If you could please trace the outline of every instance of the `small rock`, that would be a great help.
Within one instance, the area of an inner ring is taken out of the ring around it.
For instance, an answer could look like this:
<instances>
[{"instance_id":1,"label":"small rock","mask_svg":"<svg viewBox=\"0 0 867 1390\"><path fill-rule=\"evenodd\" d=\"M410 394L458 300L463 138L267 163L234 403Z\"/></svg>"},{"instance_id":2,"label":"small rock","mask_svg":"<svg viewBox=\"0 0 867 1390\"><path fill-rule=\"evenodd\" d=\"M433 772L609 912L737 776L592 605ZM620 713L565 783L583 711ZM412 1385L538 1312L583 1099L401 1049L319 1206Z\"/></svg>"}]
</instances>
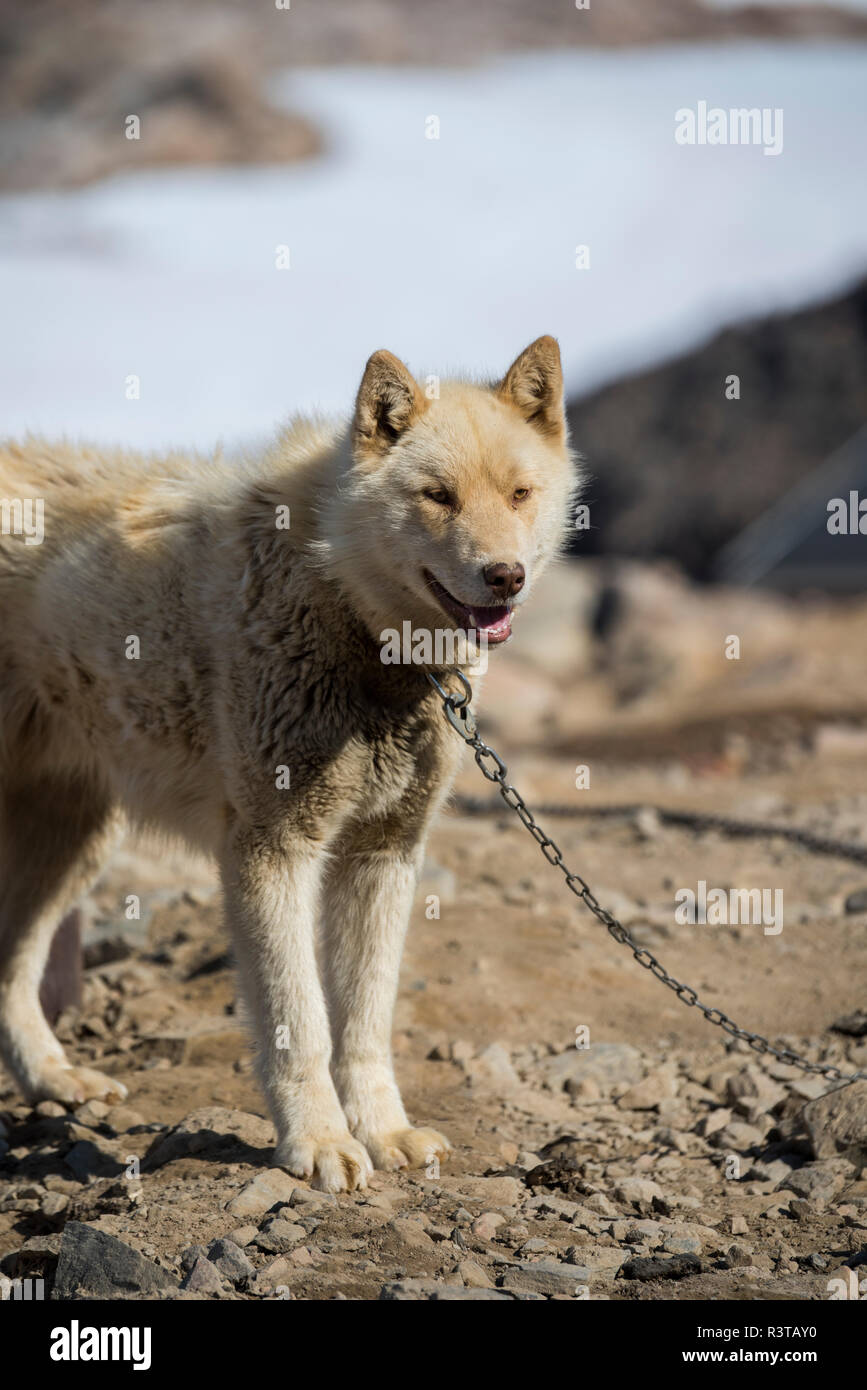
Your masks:
<instances>
[{"instance_id":1,"label":"small rock","mask_svg":"<svg viewBox=\"0 0 867 1390\"><path fill-rule=\"evenodd\" d=\"M565 1088L575 1105L594 1104L601 1100L602 1094L599 1083L590 1076L579 1080L568 1080Z\"/></svg>"},{"instance_id":2,"label":"small rock","mask_svg":"<svg viewBox=\"0 0 867 1390\"><path fill-rule=\"evenodd\" d=\"M473 1288L493 1288L492 1282L483 1268L473 1260L467 1259L459 1263L458 1270L465 1286Z\"/></svg>"},{"instance_id":3,"label":"small rock","mask_svg":"<svg viewBox=\"0 0 867 1390\"><path fill-rule=\"evenodd\" d=\"M808 1221L819 1215L825 1203L818 1203L805 1199L796 1197L790 1200L788 1207L790 1216L800 1222Z\"/></svg>"},{"instance_id":4,"label":"small rock","mask_svg":"<svg viewBox=\"0 0 867 1390\"><path fill-rule=\"evenodd\" d=\"M668 1071L658 1071L650 1074L641 1081L627 1090L617 1101L618 1108L629 1110L650 1110L656 1108L662 1101L673 1098L676 1094L677 1087L675 1077Z\"/></svg>"},{"instance_id":5,"label":"small rock","mask_svg":"<svg viewBox=\"0 0 867 1390\"><path fill-rule=\"evenodd\" d=\"M555 1215L564 1221L572 1221L580 1210L580 1203L554 1195L544 1194L530 1199L526 1204L528 1209L537 1211L544 1215Z\"/></svg>"},{"instance_id":6,"label":"small rock","mask_svg":"<svg viewBox=\"0 0 867 1390\"><path fill-rule=\"evenodd\" d=\"M761 1147L764 1137L763 1132L754 1126L738 1120L733 1120L713 1135L714 1146L720 1149L732 1151L738 1153Z\"/></svg>"},{"instance_id":7,"label":"small rock","mask_svg":"<svg viewBox=\"0 0 867 1390\"><path fill-rule=\"evenodd\" d=\"M62 1242L62 1232L40 1234L27 1239L16 1253L18 1264L31 1263L34 1259L40 1262L57 1260Z\"/></svg>"},{"instance_id":8,"label":"small rock","mask_svg":"<svg viewBox=\"0 0 867 1390\"><path fill-rule=\"evenodd\" d=\"M655 1198L662 1199L664 1195L662 1189L654 1182L648 1179L640 1178L627 1178L620 1181L614 1189L614 1195L616 1200L624 1204L633 1205L642 1210L651 1210Z\"/></svg>"},{"instance_id":9,"label":"small rock","mask_svg":"<svg viewBox=\"0 0 867 1390\"><path fill-rule=\"evenodd\" d=\"M75 1115L78 1122L91 1126L98 1127L109 1113L111 1107L98 1099L90 1099L76 1108Z\"/></svg>"},{"instance_id":10,"label":"small rock","mask_svg":"<svg viewBox=\"0 0 867 1390\"><path fill-rule=\"evenodd\" d=\"M513 1090L521 1086L520 1079L512 1064L509 1052L500 1043L492 1043L475 1058L465 1064L465 1070L472 1084L490 1087L502 1091Z\"/></svg>"},{"instance_id":11,"label":"small rock","mask_svg":"<svg viewBox=\"0 0 867 1390\"><path fill-rule=\"evenodd\" d=\"M185 1290L206 1293L223 1294L226 1290L226 1283L213 1263L202 1255L197 1258L181 1284L181 1288Z\"/></svg>"},{"instance_id":12,"label":"small rock","mask_svg":"<svg viewBox=\"0 0 867 1390\"><path fill-rule=\"evenodd\" d=\"M144 1117L137 1111L126 1105L118 1105L110 1108L104 1117L104 1123L115 1134L125 1133L145 1124Z\"/></svg>"},{"instance_id":13,"label":"small rock","mask_svg":"<svg viewBox=\"0 0 867 1390\"><path fill-rule=\"evenodd\" d=\"M749 1266L753 1264L754 1260L754 1252L752 1248L746 1245L739 1243L734 1243L729 1246L725 1256L727 1264L731 1267Z\"/></svg>"},{"instance_id":14,"label":"small rock","mask_svg":"<svg viewBox=\"0 0 867 1390\"><path fill-rule=\"evenodd\" d=\"M661 827L658 813L653 806L639 807L633 817L633 826L638 840L643 841L655 840L659 836Z\"/></svg>"},{"instance_id":15,"label":"small rock","mask_svg":"<svg viewBox=\"0 0 867 1390\"><path fill-rule=\"evenodd\" d=\"M198 1259L203 1258L207 1258L207 1252L205 1247L200 1244L193 1244L182 1251L180 1257L181 1267L188 1272L192 1269Z\"/></svg>"},{"instance_id":16,"label":"small rock","mask_svg":"<svg viewBox=\"0 0 867 1390\"><path fill-rule=\"evenodd\" d=\"M434 1243L422 1226L416 1221L406 1218L396 1218L388 1224L388 1228L398 1235L402 1243L413 1249L431 1249Z\"/></svg>"},{"instance_id":17,"label":"small rock","mask_svg":"<svg viewBox=\"0 0 867 1390\"><path fill-rule=\"evenodd\" d=\"M799 1076L788 1083L789 1090L797 1097L808 1101L820 1098L828 1092L829 1086L833 1084L823 1077Z\"/></svg>"},{"instance_id":18,"label":"small rock","mask_svg":"<svg viewBox=\"0 0 867 1390\"><path fill-rule=\"evenodd\" d=\"M64 1162L77 1179L84 1183L96 1178L116 1175L123 1171L123 1167L112 1155L89 1140L82 1140L73 1144L64 1157Z\"/></svg>"},{"instance_id":19,"label":"small rock","mask_svg":"<svg viewBox=\"0 0 867 1390\"><path fill-rule=\"evenodd\" d=\"M583 1205L592 1213L607 1218L616 1218L619 1214L617 1209L604 1193L594 1193L584 1199Z\"/></svg>"},{"instance_id":20,"label":"small rock","mask_svg":"<svg viewBox=\"0 0 867 1390\"><path fill-rule=\"evenodd\" d=\"M778 1190L782 1189L792 1191L802 1198L829 1202L845 1185L847 1180L843 1173L836 1171L827 1163L810 1163L790 1174L780 1185Z\"/></svg>"},{"instance_id":21,"label":"small rock","mask_svg":"<svg viewBox=\"0 0 867 1390\"><path fill-rule=\"evenodd\" d=\"M659 1245L664 1238L665 1232L660 1222L648 1220L622 1222L612 1222L612 1235L623 1243L631 1245L636 1244L646 1244ZM618 1236L614 1228L622 1226L624 1227L622 1236Z\"/></svg>"},{"instance_id":22,"label":"small rock","mask_svg":"<svg viewBox=\"0 0 867 1390\"><path fill-rule=\"evenodd\" d=\"M254 1225L250 1224L238 1227L229 1233L228 1238L241 1248L245 1247L254 1241L259 1233L258 1228Z\"/></svg>"},{"instance_id":23,"label":"small rock","mask_svg":"<svg viewBox=\"0 0 867 1390\"><path fill-rule=\"evenodd\" d=\"M508 1296L491 1288L484 1288L456 1286L447 1286L433 1279L406 1278L385 1283L380 1290L379 1299L386 1301L462 1301L491 1300L508 1301Z\"/></svg>"},{"instance_id":24,"label":"small rock","mask_svg":"<svg viewBox=\"0 0 867 1390\"><path fill-rule=\"evenodd\" d=\"M207 1250L207 1257L226 1278L235 1283L247 1278L256 1273L252 1263L241 1248L228 1238L218 1238L211 1242Z\"/></svg>"},{"instance_id":25,"label":"small rock","mask_svg":"<svg viewBox=\"0 0 867 1390\"><path fill-rule=\"evenodd\" d=\"M521 1253L527 1255L546 1253L551 1252L553 1248L550 1242L540 1237L532 1237L524 1243L521 1249Z\"/></svg>"},{"instance_id":26,"label":"small rock","mask_svg":"<svg viewBox=\"0 0 867 1390\"><path fill-rule=\"evenodd\" d=\"M568 1082L591 1079L603 1086L609 1086L620 1081L630 1085L637 1083L641 1078L644 1068L640 1052L630 1044L608 1043L596 1043L585 1049L572 1048L563 1053L544 1059L540 1065L542 1076L552 1090L563 1090Z\"/></svg>"},{"instance_id":27,"label":"small rock","mask_svg":"<svg viewBox=\"0 0 867 1390\"><path fill-rule=\"evenodd\" d=\"M261 1215L280 1201L290 1203L297 1189L297 1180L293 1178L281 1168L270 1168L257 1173L226 1205L226 1211L234 1216L244 1217Z\"/></svg>"},{"instance_id":28,"label":"small rock","mask_svg":"<svg viewBox=\"0 0 867 1390\"><path fill-rule=\"evenodd\" d=\"M272 1296L280 1290L280 1286L284 1285L294 1272L294 1268L285 1256L277 1256L256 1273L247 1283L247 1290L261 1296Z\"/></svg>"},{"instance_id":29,"label":"small rock","mask_svg":"<svg viewBox=\"0 0 867 1390\"><path fill-rule=\"evenodd\" d=\"M289 1206L293 1208L302 1208L306 1211L315 1212L324 1207L328 1206L337 1207L337 1195L296 1185L289 1200Z\"/></svg>"},{"instance_id":30,"label":"small rock","mask_svg":"<svg viewBox=\"0 0 867 1390\"><path fill-rule=\"evenodd\" d=\"M285 1257L291 1266L296 1267L309 1267L315 1264L315 1259L313 1251L308 1246L299 1246L295 1248Z\"/></svg>"},{"instance_id":31,"label":"small rock","mask_svg":"<svg viewBox=\"0 0 867 1390\"><path fill-rule=\"evenodd\" d=\"M472 1232L480 1239L489 1242L493 1240L499 1227L504 1224L505 1218L502 1214L490 1211L483 1213L472 1222Z\"/></svg>"},{"instance_id":32,"label":"small rock","mask_svg":"<svg viewBox=\"0 0 867 1390\"><path fill-rule=\"evenodd\" d=\"M663 1242L663 1251L672 1254L689 1254L700 1255L702 1250L702 1243L696 1236L689 1236L671 1235Z\"/></svg>"},{"instance_id":33,"label":"small rock","mask_svg":"<svg viewBox=\"0 0 867 1390\"><path fill-rule=\"evenodd\" d=\"M624 1263L620 1269L620 1276L626 1279L644 1282L659 1279L679 1280L702 1272L702 1261L694 1254L678 1254L666 1259L662 1257L634 1258Z\"/></svg>"},{"instance_id":34,"label":"small rock","mask_svg":"<svg viewBox=\"0 0 867 1390\"><path fill-rule=\"evenodd\" d=\"M722 1107L713 1110L703 1116L696 1125L696 1132L703 1137L708 1138L724 1129L734 1119L731 1109Z\"/></svg>"},{"instance_id":35,"label":"small rock","mask_svg":"<svg viewBox=\"0 0 867 1390\"><path fill-rule=\"evenodd\" d=\"M565 1294L574 1297L583 1293L589 1285L592 1273L588 1267L560 1263L550 1260L535 1262L522 1262L518 1268L512 1268L499 1278L498 1287L517 1292L534 1292L548 1297L558 1294Z\"/></svg>"},{"instance_id":36,"label":"small rock","mask_svg":"<svg viewBox=\"0 0 867 1390\"><path fill-rule=\"evenodd\" d=\"M42 1215L50 1219L60 1215L69 1206L69 1197L63 1193L57 1192L49 1192L42 1201L40 1208Z\"/></svg>"},{"instance_id":37,"label":"small rock","mask_svg":"<svg viewBox=\"0 0 867 1390\"><path fill-rule=\"evenodd\" d=\"M276 1217L266 1224L261 1232L256 1234L255 1242L259 1249L275 1254L286 1253L307 1237L307 1232L303 1226Z\"/></svg>"},{"instance_id":38,"label":"small rock","mask_svg":"<svg viewBox=\"0 0 867 1390\"><path fill-rule=\"evenodd\" d=\"M867 1036L867 1010L859 1009L837 1020L831 1026L832 1030L848 1036L859 1038Z\"/></svg>"}]
</instances>

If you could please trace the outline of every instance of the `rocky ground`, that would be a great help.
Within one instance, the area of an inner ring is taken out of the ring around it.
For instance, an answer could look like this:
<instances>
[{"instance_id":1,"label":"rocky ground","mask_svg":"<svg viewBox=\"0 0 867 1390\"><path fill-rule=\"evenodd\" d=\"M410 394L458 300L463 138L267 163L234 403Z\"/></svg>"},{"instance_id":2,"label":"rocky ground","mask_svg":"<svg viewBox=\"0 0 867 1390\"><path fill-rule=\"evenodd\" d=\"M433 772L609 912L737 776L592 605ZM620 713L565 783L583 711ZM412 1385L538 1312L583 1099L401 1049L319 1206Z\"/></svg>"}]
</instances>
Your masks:
<instances>
[{"instance_id":1,"label":"rocky ground","mask_svg":"<svg viewBox=\"0 0 867 1390\"><path fill-rule=\"evenodd\" d=\"M376 1175L368 1191L333 1197L271 1166L272 1129L255 1080L210 867L156 845L131 843L88 901L83 1005L58 1024L71 1054L125 1081L125 1103L27 1107L0 1077L0 1270L6 1278L43 1276L58 1297L359 1298L825 1299L867 1273L867 1081L847 1089L753 1053L681 1005L576 903L513 816L462 814L460 807L440 819L415 905L394 1027L397 1067L411 1117L444 1129L456 1148L442 1171ZM811 854L780 835L746 838L670 825L647 807L712 811L806 829L866 847L867 734L864 729L863 604L805 610L775 599L694 590L664 571L634 571L617 640L600 650L582 624L599 582L592 565L555 576L487 677L482 719L528 798L579 805L587 814L550 824L565 856L637 938L711 1003L780 1044L846 1069L867 1068L867 1019L864 1014L867 867L840 856ZM678 925L673 894L701 879L721 887L778 887L784 892L784 928ZM721 663L722 633L763 634L738 662ZM487 788L470 762L459 791L484 797ZM576 765L590 767L591 788L575 790ZM141 899L141 918L126 919L130 894ZM657 634L652 652L635 634Z\"/></svg>"}]
</instances>

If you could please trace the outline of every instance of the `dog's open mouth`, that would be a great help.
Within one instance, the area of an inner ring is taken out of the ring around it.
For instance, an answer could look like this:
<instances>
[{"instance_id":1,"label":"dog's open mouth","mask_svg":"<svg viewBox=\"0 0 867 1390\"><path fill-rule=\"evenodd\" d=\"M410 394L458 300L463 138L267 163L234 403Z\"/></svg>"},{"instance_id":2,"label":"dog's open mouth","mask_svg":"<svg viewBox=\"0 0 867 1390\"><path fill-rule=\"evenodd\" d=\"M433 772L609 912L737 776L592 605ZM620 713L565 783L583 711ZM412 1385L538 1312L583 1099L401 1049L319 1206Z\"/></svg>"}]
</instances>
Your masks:
<instances>
[{"instance_id":1,"label":"dog's open mouth","mask_svg":"<svg viewBox=\"0 0 867 1390\"><path fill-rule=\"evenodd\" d=\"M505 642L511 635L512 610L508 605L482 606L465 604L453 596L435 577L429 570L425 569L423 573L426 584L447 614L455 620L463 631L475 631L484 635L488 644L495 644Z\"/></svg>"}]
</instances>

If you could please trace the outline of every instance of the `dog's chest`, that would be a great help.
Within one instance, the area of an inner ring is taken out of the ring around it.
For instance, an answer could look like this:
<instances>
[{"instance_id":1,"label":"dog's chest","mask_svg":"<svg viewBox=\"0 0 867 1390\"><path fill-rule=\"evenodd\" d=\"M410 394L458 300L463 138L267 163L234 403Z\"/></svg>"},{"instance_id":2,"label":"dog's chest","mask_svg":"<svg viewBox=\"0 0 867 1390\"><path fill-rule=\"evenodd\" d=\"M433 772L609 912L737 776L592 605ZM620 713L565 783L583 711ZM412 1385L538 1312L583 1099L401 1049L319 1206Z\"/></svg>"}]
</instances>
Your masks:
<instances>
[{"instance_id":1,"label":"dog's chest","mask_svg":"<svg viewBox=\"0 0 867 1390\"><path fill-rule=\"evenodd\" d=\"M407 717L379 715L361 725L354 740L354 798L362 819L378 819L396 814L425 816L447 790L455 773L461 746L432 707L426 714Z\"/></svg>"}]
</instances>

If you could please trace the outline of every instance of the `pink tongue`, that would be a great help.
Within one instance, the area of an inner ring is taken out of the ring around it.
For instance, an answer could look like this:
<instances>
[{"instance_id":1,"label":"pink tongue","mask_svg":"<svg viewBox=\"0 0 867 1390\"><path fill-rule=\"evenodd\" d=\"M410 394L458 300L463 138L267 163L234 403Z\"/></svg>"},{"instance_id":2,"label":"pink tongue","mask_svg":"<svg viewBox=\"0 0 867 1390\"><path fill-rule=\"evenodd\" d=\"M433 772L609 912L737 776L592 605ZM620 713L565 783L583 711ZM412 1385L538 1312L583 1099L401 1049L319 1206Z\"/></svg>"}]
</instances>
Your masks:
<instances>
[{"instance_id":1,"label":"pink tongue","mask_svg":"<svg viewBox=\"0 0 867 1390\"><path fill-rule=\"evenodd\" d=\"M508 635L511 630L512 611L503 607L470 607L469 611L472 621L472 625L477 631L482 632L489 636L497 636Z\"/></svg>"}]
</instances>

